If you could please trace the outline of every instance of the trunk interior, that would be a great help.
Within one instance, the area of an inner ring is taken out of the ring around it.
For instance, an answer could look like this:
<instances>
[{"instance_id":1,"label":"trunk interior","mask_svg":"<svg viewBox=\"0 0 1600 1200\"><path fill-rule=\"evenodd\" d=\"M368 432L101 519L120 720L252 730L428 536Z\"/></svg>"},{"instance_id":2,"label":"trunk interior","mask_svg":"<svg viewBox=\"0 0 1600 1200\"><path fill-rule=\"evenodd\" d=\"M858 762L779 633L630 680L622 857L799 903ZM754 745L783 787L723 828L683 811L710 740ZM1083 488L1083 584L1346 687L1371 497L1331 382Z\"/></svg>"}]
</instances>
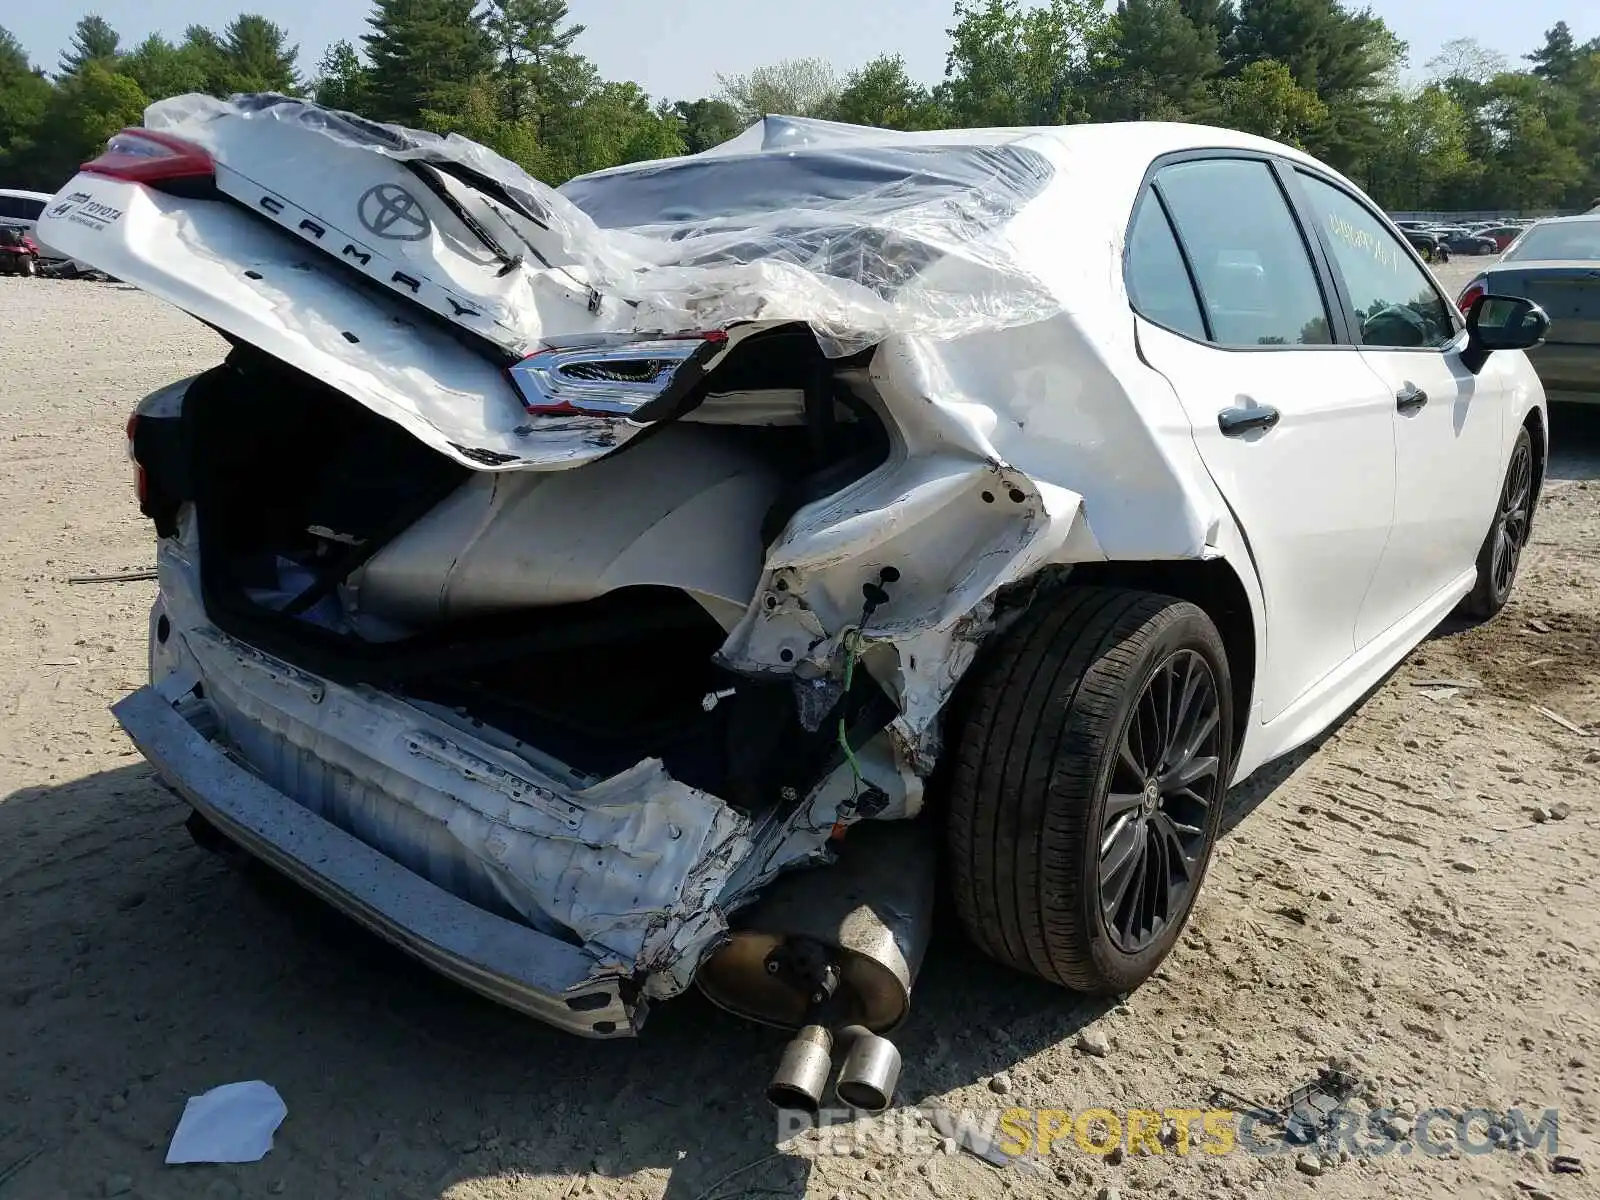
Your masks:
<instances>
[{"instance_id":1,"label":"trunk interior","mask_svg":"<svg viewBox=\"0 0 1600 1200\"><path fill-rule=\"evenodd\" d=\"M206 611L220 628L269 653L341 683L373 685L494 728L597 779L658 756L674 777L751 811L771 808L790 787L801 796L843 757L836 730L842 716L858 745L890 719L892 706L866 673L812 733L802 726L790 680L760 683L729 674L714 663L731 615L727 577L755 583L767 547L800 506L835 492L885 460L889 441L872 408L848 393L805 329L752 336L702 386L727 411L733 393L794 398L790 423L654 426L606 458L569 472L485 474L462 468L363 407L270 359L242 350L189 388L182 413L187 492L196 504ZM629 514L629 503L670 505L691 536L702 511L719 511L720 536L737 537L737 549L696 551L717 568L716 604L689 587L652 583L649 568L620 569L589 543L609 536L632 540L618 563L686 558L652 546L654 510ZM656 479L649 497L604 504L602 468L615 480L632 471ZM717 463L717 495L700 494L701 445ZM531 509L526 498L570 493L579 507ZM470 544L457 549L452 521L471 520ZM438 567L429 550L445 537ZM501 524L486 535L485 511Z\"/></svg>"}]
</instances>

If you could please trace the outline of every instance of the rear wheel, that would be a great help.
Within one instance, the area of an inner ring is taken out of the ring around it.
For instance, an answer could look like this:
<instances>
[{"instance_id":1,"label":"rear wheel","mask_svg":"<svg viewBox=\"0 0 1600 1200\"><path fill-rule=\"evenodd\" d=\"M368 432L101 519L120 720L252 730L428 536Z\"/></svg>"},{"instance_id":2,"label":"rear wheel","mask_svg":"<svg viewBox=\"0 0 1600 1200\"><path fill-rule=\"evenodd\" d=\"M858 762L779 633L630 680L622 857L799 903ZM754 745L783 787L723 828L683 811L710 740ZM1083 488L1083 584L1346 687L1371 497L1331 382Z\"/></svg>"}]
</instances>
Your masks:
<instances>
[{"instance_id":1,"label":"rear wheel","mask_svg":"<svg viewBox=\"0 0 1600 1200\"><path fill-rule=\"evenodd\" d=\"M973 668L948 799L947 836L956 909L969 935L995 960L1073 989L1096 993L1128 991L1153 973L1170 950L1191 910L1220 827L1221 805L1231 764L1231 684L1221 640L1209 618L1194 605L1165 596L1112 588L1073 589L1023 615Z\"/></svg>"},{"instance_id":2,"label":"rear wheel","mask_svg":"<svg viewBox=\"0 0 1600 1200\"><path fill-rule=\"evenodd\" d=\"M1493 520L1480 551L1477 562L1478 577L1473 589L1462 603L1461 609L1469 615L1481 618L1491 617L1500 611L1509 599L1520 563L1520 557L1530 535L1534 501L1532 440L1526 427L1520 430L1512 451Z\"/></svg>"}]
</instances>

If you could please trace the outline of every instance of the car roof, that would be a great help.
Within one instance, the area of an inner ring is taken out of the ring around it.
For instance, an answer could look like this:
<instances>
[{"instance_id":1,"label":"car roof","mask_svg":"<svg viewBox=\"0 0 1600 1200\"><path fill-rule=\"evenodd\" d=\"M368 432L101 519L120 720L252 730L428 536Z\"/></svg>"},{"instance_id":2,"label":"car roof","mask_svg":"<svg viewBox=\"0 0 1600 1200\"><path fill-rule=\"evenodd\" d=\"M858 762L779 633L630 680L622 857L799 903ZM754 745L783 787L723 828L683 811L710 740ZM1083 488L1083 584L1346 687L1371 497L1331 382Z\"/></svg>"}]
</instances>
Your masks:
<instances>
[{"instance_id":1,"label":"car roof","mask_svg":"<svg viewBox=\"0 0 1600 1200\"><path fill-rule=\"evenodd\" d=\"M655 169L677 163L766 154L789 154L799 150L838 150L907 147L954 149L1015 143L1059 152L1050 155L1064 174L1098 175L1108 171L1134 172L1141 177L1153 158L1186 150L1237 149L1281 155L1337 176L1329 167L1297 149L1240 131L1196 124L1173 122L1109 122L1055 126L954 129L907 132L803 118L768 116L729 141L695 155L629 164L597 171L579 178L592 179Z\"/></svg>"},{"instance_id":2,"label":"car roof","mask_svg":"<svg viewBox=\"0 0 1600 1200\"><path fill-rule=\"evenodd\" d=\"M1539 226L1559 224L1588 223L1593 223L1600 220L1600 211L1544 218L1537 220L1533 225L1526 227L1531 229Z\"/></svg>"}]
</instances>

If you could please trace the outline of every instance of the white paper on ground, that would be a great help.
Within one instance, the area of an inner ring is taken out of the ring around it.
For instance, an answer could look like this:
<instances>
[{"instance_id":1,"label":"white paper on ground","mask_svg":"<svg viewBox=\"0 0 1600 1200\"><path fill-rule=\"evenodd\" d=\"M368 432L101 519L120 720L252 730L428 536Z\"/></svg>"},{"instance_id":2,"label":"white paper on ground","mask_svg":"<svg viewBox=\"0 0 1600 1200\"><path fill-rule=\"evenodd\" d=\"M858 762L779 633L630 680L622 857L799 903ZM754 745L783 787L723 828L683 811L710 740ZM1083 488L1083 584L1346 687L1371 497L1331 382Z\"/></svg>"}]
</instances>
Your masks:
<instances>
[{"instance_id":1,"label":"white paper on ground","mask_svg":"<svg viewBox=\"0 0 1600 1200\"><path fill-rule=\"evenodd\" d=\"M286 1115L286 1105L272 1085L258 1080L225 1084L188 1099L166 1155L166 1164L195 1163L238 1163L259 1161L273 1146L273 1134Z\"/></svg>"}]
</instances>

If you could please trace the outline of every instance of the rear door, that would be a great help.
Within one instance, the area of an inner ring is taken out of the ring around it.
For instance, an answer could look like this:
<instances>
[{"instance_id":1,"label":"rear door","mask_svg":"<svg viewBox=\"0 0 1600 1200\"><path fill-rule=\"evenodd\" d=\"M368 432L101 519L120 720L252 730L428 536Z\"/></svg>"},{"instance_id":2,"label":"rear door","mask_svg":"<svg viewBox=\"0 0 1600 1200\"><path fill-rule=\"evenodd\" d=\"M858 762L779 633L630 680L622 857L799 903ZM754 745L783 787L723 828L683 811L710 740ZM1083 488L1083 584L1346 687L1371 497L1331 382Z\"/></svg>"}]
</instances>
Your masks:
<instances>
[{"instance_id":1,"label":"rear door","mask_svg":"<svg viewBox=\"0 0 1600 1200\"><path fill-rule=\"evenodd\" d=\"M1363 645L1422 606L1471 568L1490 524L1501 483L1505 398L1502 372L1491 369L1476 375L1463 364L1464 325L1433 277L1365 201L1335 181L1301 167L1293 176L1331 267L1332 276L1360 352L1390 394L1397 460L1394 528L1357 620L1356 641Z\"/></svg>"},{"instance_id":2,"label":"rear door","mask_svg":"<svg viewBox=\"0 0 1600 1200\"><path fill-rule=\"evenodd\" d=\"M1393 400L1355 349L1343 340L1343 326L1318 280L1317 252L1290 209L1278 167L1268 158L1231 155L1165 160L1156 168L1134 215L1128 246L1127 276L1142 354L1172 385L1190 418L1199 453L1244 530L1265 597L1268 641L1258 670L1256 695L1263 720L1270 720L1355 652L1355 619L1388 537L1394 502Z\"/></svg>"}]
</instances>

